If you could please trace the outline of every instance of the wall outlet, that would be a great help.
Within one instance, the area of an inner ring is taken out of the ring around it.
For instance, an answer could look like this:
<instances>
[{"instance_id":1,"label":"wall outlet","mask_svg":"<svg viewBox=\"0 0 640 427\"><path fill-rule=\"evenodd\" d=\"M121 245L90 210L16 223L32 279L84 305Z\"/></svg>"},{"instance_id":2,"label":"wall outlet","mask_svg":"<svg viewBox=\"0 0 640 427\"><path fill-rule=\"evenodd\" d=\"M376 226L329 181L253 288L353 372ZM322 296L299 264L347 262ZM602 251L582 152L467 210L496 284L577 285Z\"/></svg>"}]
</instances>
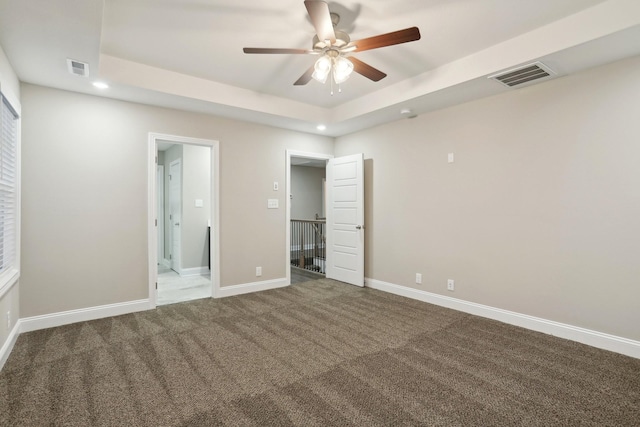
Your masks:
<instances>
[{"instance_id":1,"label":"wall outlet","mask_svg":"<svg viewBox=\"0 0 640 427\"><path fill-rule=\"evenodd\" d=\"M447 282L447 289L450 291L454 291L454 280L452 279L448 279Z\"/></svg>"},{"instance_id":2,"label":"wall outlet","mask_svg":"<svg viewBox=\"0 0 640 427\"><path fill-rule=\"evenodd\" d=\"M421 284L422 282L422 274L418 273L416 273L415 282L417 284Z\"/></svg>"},{"instance_id":3,"label":"wall outlet","mask_svg":"<svg viewBox=\"0 0 640 427\"><path fill-rule=\"evenodd\" d=\"M256 275L257 277L262 276L262 267L256 267Z\"/></svg>"},{"instance_id":4,"label":"wall outlet","mask_svg":"<svg viewBox=\"0 0 640 427\"><path fill-rule=\"evenodd\" d=\"M9 311L8 310L6 314L7 324L7 330L10 330L11 328L11 312Z\"/></svg>"}]
</instances>

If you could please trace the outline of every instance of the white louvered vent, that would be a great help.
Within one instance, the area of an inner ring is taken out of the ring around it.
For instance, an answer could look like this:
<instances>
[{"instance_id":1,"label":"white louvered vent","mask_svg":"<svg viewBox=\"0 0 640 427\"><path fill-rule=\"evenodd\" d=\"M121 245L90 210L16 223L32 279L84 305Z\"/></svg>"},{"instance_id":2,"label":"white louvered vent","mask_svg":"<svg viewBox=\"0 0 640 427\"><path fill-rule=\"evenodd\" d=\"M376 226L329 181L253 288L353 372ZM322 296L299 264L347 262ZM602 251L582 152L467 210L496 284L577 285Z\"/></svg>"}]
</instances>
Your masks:
<instances>
[{"instance_id":1,"label":"white louvered vent","mask_svg":"<svg viewBox=\"0 0 640 427\"><path fill-rule=\"evenodd\" d=\"M554 77L556 73L552 71L549 67L540 62L536 62L529 64L505 71L490 76L487 78L495 80L508 87L514 87L550 79Z\"/></svg>"},{"instance_id":2,"label":"white louvered vent","mask_svg":"<svg viewBox=\"0 0 640 427\"><path fill-rule=\"evenodd\" d=\"M89 64L75 60L67 59L68 70L72 74L79 76L88 77L89 75Z\"/></svg>"}]
</instances>

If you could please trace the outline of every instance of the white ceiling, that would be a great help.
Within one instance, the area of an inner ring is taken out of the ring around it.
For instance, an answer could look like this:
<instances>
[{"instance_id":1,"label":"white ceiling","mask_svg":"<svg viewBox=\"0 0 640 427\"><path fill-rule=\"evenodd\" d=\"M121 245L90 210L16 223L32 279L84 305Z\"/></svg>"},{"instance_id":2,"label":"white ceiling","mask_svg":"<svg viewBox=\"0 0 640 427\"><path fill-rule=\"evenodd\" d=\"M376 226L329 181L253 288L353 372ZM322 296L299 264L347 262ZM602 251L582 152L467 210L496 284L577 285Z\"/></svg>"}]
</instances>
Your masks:
<instances>
[{"instance_id":1,"label":"white ceiling","mask_svg":"<svg viewBox=\"0 0 640 427\"><path fill-rule=\"evenodd\" d=\"M0 0L0 43L21 80L30 83L144 103L203 112L314 133L319 122L328 125L324 133L333 137L400 118L400 109L409 107L417 114L461 102L510 90L486 78L490 74L540 59L560 76L640 53L640 0L381 0L329 2L329 8L342 16L338 27L349 32L352 41L417 25L423 37L419 41L353 54L389 75L378 83L355 74L342 86L342 92L331 96L329 86L312 81L304 87L292 85L314 62L314 55L245 55L242 47L310 48L314 32L302 0L273 0L269 2L242 2L231 0ZM67 73L66 58L90 63L91 76L87 79ZM107 91L99 92L89 84L98 77L112 85Z\"/></svg>"}]
</instances>

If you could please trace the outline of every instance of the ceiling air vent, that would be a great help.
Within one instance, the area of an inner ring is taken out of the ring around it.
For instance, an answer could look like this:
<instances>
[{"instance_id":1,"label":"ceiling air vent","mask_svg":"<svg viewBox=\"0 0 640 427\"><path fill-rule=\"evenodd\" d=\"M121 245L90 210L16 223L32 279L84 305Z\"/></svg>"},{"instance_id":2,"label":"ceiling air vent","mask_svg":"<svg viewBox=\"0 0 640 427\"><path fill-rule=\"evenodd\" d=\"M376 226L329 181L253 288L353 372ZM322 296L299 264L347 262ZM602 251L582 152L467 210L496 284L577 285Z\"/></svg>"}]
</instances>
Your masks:
<instances>
[{"instance_id":1,"label":"ceiling air vent","mask_svg":"<svg viewBox=\"0 0 640 427\"><path fill-rule=\"evenodd\" d=\"M540 62L536 62L525 65L489 76L488 78L493 79L508 87L514 87L523 85L531 82L550 79L555 76L554 72L546 66Z\"/></svg>"},{"instance_id":2,"label":"ceiling air vent","mask_svg":"<svg viewBox=\"0 0 640 427\"><path fill-rule=\"evenodd\" d=\"M71 59L67 59L68 70L72 74L79 76L88 77L89 75L89 64Z\"/></svg>"}]
</instances>

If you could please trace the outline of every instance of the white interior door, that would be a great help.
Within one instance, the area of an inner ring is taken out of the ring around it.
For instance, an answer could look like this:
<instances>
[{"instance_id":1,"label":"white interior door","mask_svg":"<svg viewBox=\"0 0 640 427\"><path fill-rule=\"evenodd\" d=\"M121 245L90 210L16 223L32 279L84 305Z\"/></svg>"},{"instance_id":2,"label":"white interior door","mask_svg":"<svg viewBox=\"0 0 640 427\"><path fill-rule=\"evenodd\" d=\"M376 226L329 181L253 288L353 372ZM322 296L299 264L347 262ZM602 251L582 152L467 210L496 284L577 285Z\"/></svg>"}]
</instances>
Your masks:
<instances>
[{"instance_id":1,"label":"white interior door","mask_svg":"<svg viewBox=\"0 0 640 427\"><path fill-rule=\"evenodd\" d=\"M181 252L181 191L181 161L178 159L170 163L169 182L169 203L171 239L171 268L180 274Z\"/></svg>"},{"instance_id":2,"label":"white interior door","mask_svg":"<svg viewBox=\"0 0 640 427\"><path fill-rule=\"evenodd\" d=\"M363 184L364 180L363 153L349 156L331 159L327 164L327 207L326 211L327 223L327 254L326 277L359 286L364 286L364 197Z\"/></svg>"},{"instance_id":3,"label":"white interior door","mask_svg":"<svg viewBox=\"0 0 640 427\"><path fill-rule=\"evenodd\" d=\"M165 258L164 249L165 244L164 239L164 208L165 210L164 201L164 165L157 165L156 168L157 188L157 213L156 211L157 219L157 234L158 252L157 263L162 264Z\"/></svg>"}]
</instances>

